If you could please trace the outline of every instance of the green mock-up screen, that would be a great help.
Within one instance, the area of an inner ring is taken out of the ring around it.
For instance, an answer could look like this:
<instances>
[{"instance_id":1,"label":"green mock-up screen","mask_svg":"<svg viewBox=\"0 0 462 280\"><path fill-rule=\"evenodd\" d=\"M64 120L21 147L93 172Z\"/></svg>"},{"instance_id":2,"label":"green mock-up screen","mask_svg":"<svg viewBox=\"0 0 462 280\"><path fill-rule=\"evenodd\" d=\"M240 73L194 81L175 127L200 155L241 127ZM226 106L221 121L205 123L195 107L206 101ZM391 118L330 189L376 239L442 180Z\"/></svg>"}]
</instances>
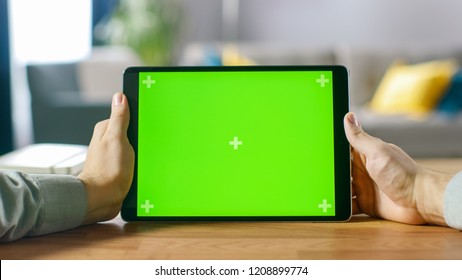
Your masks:
<instances>
[{"instance_id":1,"label":"green mock-up screen","mask_svg":"<svg viewBox=\"0 0 462 280\"><path fill-rule=\"evenodd\" d=\"M212 216L335 216L334 149L332 71L241 71L192 72L140 72L139 77L138 170L138 200L137 215L143 217Z\"/></svg>"}]
</instances>

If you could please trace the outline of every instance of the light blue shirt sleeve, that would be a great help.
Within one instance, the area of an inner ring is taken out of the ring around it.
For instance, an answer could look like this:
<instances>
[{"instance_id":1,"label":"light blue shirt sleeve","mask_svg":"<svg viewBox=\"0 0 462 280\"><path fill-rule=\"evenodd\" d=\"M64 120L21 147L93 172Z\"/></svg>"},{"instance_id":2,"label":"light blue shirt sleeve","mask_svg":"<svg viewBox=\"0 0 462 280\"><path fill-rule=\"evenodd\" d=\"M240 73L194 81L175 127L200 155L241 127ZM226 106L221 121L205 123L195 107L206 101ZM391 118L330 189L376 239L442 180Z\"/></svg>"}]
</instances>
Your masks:
<instances>
[{"instance_id":1,"label":"light blue shirt sleeve","mask_svg":"<svg viewBox=\"0 0 462 280\"><path fill-rule=\"evenodd\" d=\"M451 227L457 229L462 230L462 171L453 177L448 184L445 191L444 200L444 214L446 223Z\"/></svg>"},{"instance_id":2,"label":"light blue shirt sleeve","mask_svg":"<svg viewBox=\"0 0 462 280\"><path fill-rule=\"evenodd\" d=\"M20 238L24 236L41 235L49 233L67 230L81 225L86 214L87 208L87 195L83 184L75 176L65 175L29 175L14 171L0 170L0 242L12 241Z\"/></svg>"}]
</instances>

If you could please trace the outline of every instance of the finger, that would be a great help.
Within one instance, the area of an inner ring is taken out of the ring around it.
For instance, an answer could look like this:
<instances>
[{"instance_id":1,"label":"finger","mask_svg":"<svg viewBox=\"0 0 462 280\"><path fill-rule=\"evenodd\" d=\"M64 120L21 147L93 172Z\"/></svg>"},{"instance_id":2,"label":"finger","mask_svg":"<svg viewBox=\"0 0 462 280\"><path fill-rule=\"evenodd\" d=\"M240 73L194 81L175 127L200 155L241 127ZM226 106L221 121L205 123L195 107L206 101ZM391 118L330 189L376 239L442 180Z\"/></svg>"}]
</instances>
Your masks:
<instances>
[{"instance_id":1,"label":"finger","mask_svg":"<svg viewBox=\"0 0 462 280\"><path fill-rule=\"evenodd\" d=\"M353 112L350 112L345 115L344 119L344 123L345 133L348 140L352 147L361 154L363 154L367 156L371 153L375 152L377 150L377 146L384 143L379 139L371 136L364 131L361 126L356 116Z\"/></svg>"},{"instance_id":2,"label":"finger","mask_svg":"<svg viewBox=\"0 0 462 280\"><path fill-rule=\"evenodd\" d=\"M105 120L99 122L95 125L91 141L101 140L106 131L108 126L109 120Z\"/></svg>"},{"instance_id":3,"label":"finger","mask_svg":"<svg viewBox=\"0 0 462 280\"><path fill-rule=\"evenodd\" d=\"M360 197L367 196L371 194L370 189L374 184L374 182L370 176L370 175L364 168L363 170L363 166L358 166L355 168L353 168L352 175L352 192L354 197Z\"/></svg>"},{"instance_id":4,"label":"finger","mask_svg":"<svg viewBox=\"0 0 462 280\"><path fill-rule=\"evenodd\" d=\"M112 99L111 114L108 125L107 132L116 136L121 137L126 136L130 117L128 103L126 96L121 92L114 94Z\"/></svg>"},{"instance_id":5,"label":"finger","mask_svg":"<svg viewBox=\"0 0 462 280\"><path fill-rule=\"evenodd\" d=\"M354 180L357 177L358 173L362 176L364 174L368 174L368 172L366 168L366 161L367 161L365 156L359 153L356 149L352 148L351 152L352 154L353 159L352 162L352 176Z\"/></svg>"},{"instance_id":6,"label":"finger","mask_svg":"<svg viewBox=\"0 0 462 280\"><path fill-rule=\"evenodd\" d=\"M363 213L360 208L360 207L356 198L353 198L352 201L352 214L355 215L359 214L363 214Z\"/></svg>"}]
</instances>

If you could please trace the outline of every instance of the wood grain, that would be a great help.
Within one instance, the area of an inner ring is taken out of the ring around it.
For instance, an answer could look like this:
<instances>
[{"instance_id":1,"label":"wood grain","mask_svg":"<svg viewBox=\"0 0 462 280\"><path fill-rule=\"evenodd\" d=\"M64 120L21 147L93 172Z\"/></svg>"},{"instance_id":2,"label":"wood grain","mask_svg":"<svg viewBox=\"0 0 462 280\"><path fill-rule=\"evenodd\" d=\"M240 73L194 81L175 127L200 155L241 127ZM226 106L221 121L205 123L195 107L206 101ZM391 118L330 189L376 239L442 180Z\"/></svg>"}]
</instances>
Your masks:
<instances>
[{"instance_id":1,"label":"wood grain","mask_svg":"<svg viewBox=\"0 0 462 280\"><path fill-rule=\"evenodd\" d=\"M453 229L435 226L413 226L375 219L363 215L354 217L347 223L272 222L138 222L126 223L118 217L108 222L82 227L72 230L40 237L32 237L0 245L0 259L156 259L323 259L462 259L462 233ZM462 160L455 159L447 160L418 160L422 165L441 171L454 173L462 169Z\"/></svg>"},{"instance_id":2,"label":"wood grain","mask_svg":"<svg viewBox=\"0 0 462 280\"><path fill-rule=\"evenodd\" d=\"M26 238L12 243L0 245L0 259L263 259L446 259L462 259L462 233L453 229L435 226L413 226L379 220L364 216L355 216L349 222L343 223L273 222L176 222L166 223L141 222L125 223L119 217L107 223L92 225L64 232L41 237Z\"/></svg>"}]
</instances>

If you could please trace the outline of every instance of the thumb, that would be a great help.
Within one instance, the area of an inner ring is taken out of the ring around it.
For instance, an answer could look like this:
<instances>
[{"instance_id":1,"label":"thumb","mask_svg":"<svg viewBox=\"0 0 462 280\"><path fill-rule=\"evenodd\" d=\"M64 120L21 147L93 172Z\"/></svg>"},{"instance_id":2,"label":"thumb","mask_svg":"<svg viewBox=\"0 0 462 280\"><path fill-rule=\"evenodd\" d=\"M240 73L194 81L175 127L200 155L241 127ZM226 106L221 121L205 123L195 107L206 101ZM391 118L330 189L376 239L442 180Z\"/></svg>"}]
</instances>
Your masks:
<instances>
[{"instance_id":1,"label":"thumb","mask_svg":"<svg viewBox=\"0 0 462 280\"><path fill-rule=\"evenodd\" d=\"M357 151L361 154L367 155L377 150L378 145L384 143L380 139L373 137L366 133L362 128L354 112L350 112L345 115L344 122L345 133L348 140L351 146Z\"/></svg>"},{"instance_id":2,"label":"thumb","mask_svg":"<svg viewBox=\"0 0 462 280\"><path fill-rule=\"evenodd\" d=\"M128 103L126 96L123 93L119 92L114 94L112 99L111 114L109 121L108 127L106 132L112 133L117 136L126 136L130 117Z\"/></svg>"}]
</instances>

